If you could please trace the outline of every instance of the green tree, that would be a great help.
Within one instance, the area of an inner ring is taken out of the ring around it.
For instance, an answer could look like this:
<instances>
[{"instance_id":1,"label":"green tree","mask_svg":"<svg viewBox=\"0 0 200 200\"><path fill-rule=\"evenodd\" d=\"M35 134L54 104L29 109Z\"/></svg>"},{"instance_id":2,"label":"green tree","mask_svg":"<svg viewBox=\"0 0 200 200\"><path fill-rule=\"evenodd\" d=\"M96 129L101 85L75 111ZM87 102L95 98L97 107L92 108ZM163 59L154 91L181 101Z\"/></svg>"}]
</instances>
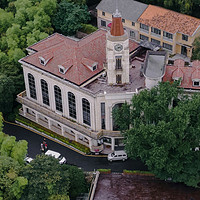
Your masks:
<instances>
[{"instance_id":1,"label":"green tree","mask_svg":"<svg viewBox=\"0 0 200 200\"><path fill-rule=\"evenodd\" d=\"M4 113L7 113L11 111L13 106L13 97L14 89L15 89L13 85L14 85L14 84L11 78L7 77L4 75L0 75L0 95L1 93L0 100L0 111Z\"/></svg>"},{"instance_id":2,"label":"green tree","mask_svg":"<svg viewBox=\"0 0 200 200\"><path fill-rule=\"evenodd\" d=\"M69 184L69 175L67 171L63 170L63 166L59 164L58 160L52 157L43 155L39 155L31 162L31 166L27 166L23 171L22 175L28 179L28 185L26 188L25 192L22 197L22 199L29 200L44 200L50 198L55 195L61 195L63 199L64 198L64 196L66 200L68 198Z\"/></svg>"},{"instance_id":3,"label":"green tree","mask_svg":"<svg viewBox=\"0 0 200 200\"><path fill-rule=\"evenodd\" d=\"M53 24L56 30L61 33L67 35L72 35L76 33L76 31L82 27L81 24L84 23L88 23L86 22L90 19L90 15L86 7L84 7L77 5L73 3L68 2L65 0L64 0L58 5L58 9L53 20Z\"/></svg>"},{"instance_id":4,"label":"green tree","mask_svg":"<svg viewBox=\"0 0 200 200\"><path fill-rule=\"evenodd\" d=\"M22 167L19 163L12 158L5 156L0 155L0 199L11 200L20 199L24 189L28 183L28 180L22 176L19 176L20 170L21 172Z\"/></svg>"},{"instance_id":5,"label":"green tree","mask_svg":"<svg viewBox=\"0 0 200 200\"><path fill-rule=\"evenodd\" d=\"M147 90L141 91L139 95L134 95L133 97L128 111L124 111L130 116L128 120L130 120L130 129L124 128L127 124L127 120L124 113L121 118L117 117L116 120L123 131L125 142L125 147L129 156L134 159L139 157L148 167L148 169L161 179L171 178L175 182L183 182L187 185L196 187L200 181L200 171L199 167L200 161L200 151L195 151L195 147L199 147L200 135L200 116L199 112L200 108L200 95L194 95L189 100L185 94L184 96L180 88L175 87L177 84L162 83L149 91ZM128 106L120 108L119 112L123 112Z\"/></svg>"},{"instance_id":6,"label":"green tree","mask_svg":"<svg viewBox=\"0 0 200 200\"><path fill-rule=\"evenodd\" d=\"M200 60L200 37L196 38L193 44L194 47L192 55L192 60Z\"/></svg>"}]
</instances>

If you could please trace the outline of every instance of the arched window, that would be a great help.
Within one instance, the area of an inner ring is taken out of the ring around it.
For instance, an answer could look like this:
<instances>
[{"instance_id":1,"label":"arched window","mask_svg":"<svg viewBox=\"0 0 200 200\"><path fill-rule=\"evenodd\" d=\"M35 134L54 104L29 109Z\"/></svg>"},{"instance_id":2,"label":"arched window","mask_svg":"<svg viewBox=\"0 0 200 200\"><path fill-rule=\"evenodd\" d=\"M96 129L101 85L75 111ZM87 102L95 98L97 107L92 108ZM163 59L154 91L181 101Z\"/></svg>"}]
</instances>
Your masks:
<instances>
[{"instance_id":1,"label":"arched window","mask_svg":"<svg viewBox=\"0 0 200 200\"><path fill-rule=\"evenodd\" d=\"M69 111L69 116L76 119L76 104L75 95L73 93L69 92L68 93L68 97Z\"/></svg>"},{"instance_id":2,"label":"arched window","mask_svg":"<svg viewBox=\"0 0 200 200\"><path fill-rule=\"evenodd\" d=\"M61 89L57 86L55 84L54 89L55 98L56 110L57 110L61 112L63 112L62 102Z\"/></svg>"},{"instance_id":3,"label":"arched window","mask_svg":"<svg viewBox=\"0 0 200 200\"><path fill-rule=\"evenodd\" d=\"M47 82L45 80L41 79L41 85L42 95L43 103L49 106L49 99L48 86Z\"/></svg>"},{"instance_id":4,"label":"arched window","mask_svg":"<svg viewBox=\"0 0 200 200\"><path fill-rule=\"evenodd\" d=\"M82 100L83 117L83 123L84 123L90 126L91 125L90 118L90 104L88 100L84 98Z\"/></svg>"},{"instance_id":5,"label":"arched window","mask_svg":"<svg viewBox=\"0 0 200 200\"><path fill-rule=\"evenodd\" d=\"M30 93L30 97L34 99L37 99L36 92L35 83L35 79L33 75L29 73L28 72L28 77L29 87Z\"/></svg>"}]
</instances>

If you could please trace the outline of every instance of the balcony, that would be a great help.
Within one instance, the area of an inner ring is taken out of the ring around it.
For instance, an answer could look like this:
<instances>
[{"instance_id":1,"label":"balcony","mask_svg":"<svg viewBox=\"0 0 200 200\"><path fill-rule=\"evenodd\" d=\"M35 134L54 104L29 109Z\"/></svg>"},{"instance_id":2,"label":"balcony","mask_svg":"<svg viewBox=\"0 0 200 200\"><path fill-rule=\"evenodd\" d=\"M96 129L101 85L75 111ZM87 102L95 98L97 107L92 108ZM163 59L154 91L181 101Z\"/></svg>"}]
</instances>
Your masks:
<instances>
[{"instance_id":1,"label":"balcony","mask_svg":"<svg viewBox=\"0 0 200 200\"><path fill-rule=\"evenodd\" d=\"M57 114L53 111L46 108L42 106L37 104L37 103L32 101L27 98L26 91L24 91L17 95L17 100L18 102L31 108L34 110L38 111L38 112L47 116L75 130L81 133L94 139L98 139L100 133L98 132L94 132L75 122L73 122L65 117L61 116Z\"/></svg>"}]
</instances>

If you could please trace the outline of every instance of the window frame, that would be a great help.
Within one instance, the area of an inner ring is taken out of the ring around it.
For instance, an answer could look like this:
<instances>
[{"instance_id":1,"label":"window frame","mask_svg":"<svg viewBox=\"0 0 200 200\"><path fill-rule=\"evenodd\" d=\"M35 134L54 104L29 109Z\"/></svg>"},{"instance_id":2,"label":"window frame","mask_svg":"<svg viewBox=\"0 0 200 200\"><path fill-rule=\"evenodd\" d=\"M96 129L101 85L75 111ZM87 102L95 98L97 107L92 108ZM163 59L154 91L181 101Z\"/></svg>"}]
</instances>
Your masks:
<instances>
[{"instance_id":1,"label":"window frame","mask_svg":"<svg viewBox=\"0 0 200 200\"><path fill-rule=\"evenodd\" d=\"M29 87L29 91L30 97L36 100L37 100L37 94L36 89L35 80L34 76L30 73L28 73L28 79Z\"/></svg>"},{"instance_id":2,"label":"window frame","mask_svg":"<svg viewBox=\"0 0 200 200\"><path fill-rule=\"evenodd\" d=\"M106 27L106 21L102 20L101 21L101 26Z\"/></svg>"},{"instance_id":3,"label":"window frame","mask_svg":"<svg viewBox=\"0 0 200 200\"><path fill-rule=\"evenodd\" d=\"M54 86L54 94L55 102L56 110L60 112L63 112L62 95L62 92L59 86L55 85Z\"/></svg>"},{"instance_id":4,"label":"window frame","mask_svg":"<svg viewBox=\"0 0 200 200\"><path fill-rule=\"evenodd\" d=\"M173 34L169 33L170 32L163 31L163 37L168 39L173 40Z\"/></svg>"},{"instance_id":5,"label":"window frame","mask_svg":"<svg viewBox=\"0 0 200 200\"><path fill-rule=\"evenodd\" d=\"M115 66L116 70L122 70L122 56L115 56Z\"/></svg>"},{"instance_id":6,"label":"window frame","mask_svg":"<svg viewBox=\"0 0 200 200\"><path fill-rule=\"evenodd\" d=\"M122 75L121 74L117 74L116 77L116 84L122 84Z\"/></svg>"},{"instance_id":7,"label":"window frame","mask_svg":"<svg viewBox=\"0 0 200 200\"><path fill-rule=\"evenodd\" d=\"M91 126L91 122L90 109L90 103L86 98L82 98L82 105L83 119L83 123L89 126Z\"/></svg>"},{"instance_id":8,"label":"window frame","mask_svg":"<svg viewBox=\"0 0 200 200\"><path fill-rule=\"evenodd\" d=\"M102 12L102 16L105 16L105 12L103 10Z\"/></svg>"},{"instance_id":9,"label":"window frame","mask_svg":"<svg viewBox=\"0 0 200 200\"><path fill-rule=\"evenodd\" d=\"M148 37L144 35L140 34L140 40L141 40L149 41L149 37ZM144 39L142 39L142 38L143 38Z\"/></svg>"},{"instance_id":10,"label":"window frame","mask_svg":"<svg viewBox=\"0 0 200 200\"><path fill-rule=\"evenodd\" d=\"M163 48L167 49L168 50L173 51L173 46L167 43L164 43L163 41ZM172 48L167 48L170 47Z\"/></svg>"},{"instance_id":11,"label":"window frame","mask_svg":"<svg viewBox=\"0 0 200 200\"><path fill-rule=\"evenodd\" d=\"M184 41L188 41L188 35L182 34L182 40Z\"/></svg>"},{"instance_id":12,"label":"window frame","mask_svg":"<svg viewBox=\"0 0 200 200\"><path fill-rule=\"evenodd\" d=\"M75 95L71 92L69 92L67 93L68 97L68 102L69 116L75 119L77 119L76 104L76 99Z\"/></svg>"},{"instance_id":13,"label":"window frame","mask_svg":"<svg viewBox=\"0 0 200 200\"><path fill-rule=\"evenodd\" d=\"M157 28L151 27L151 33L158 35L161 35L161 30Z\"/></svg>"},{"instance_id":14,"label":"window frame","mask_svg":"<svg viewBox=\"0 0 200 200\"><path fill-rule=\"evenodd\" d=\"M153 38L151 38L151 43L155 44L156 45L160 45L161 42L160 41Z\"/></svg>"},{"instance_id":15,"label":"window frame","mask_svg":"<svg viewBox=\"0 0 200 200\"><path fill-rule=\"evenodd\" d=\"M46 106L50 106L49 95L48 85L46 81L43 79L40 80L42 94L42 98L43 104L48 105Z\"/></svg>"},{"instance_id":16,"label":"window frame","mask_svg":"<svg viewBox=\"0 0 200 200\"><path fill-rule=\"evenodd\" d=\"M149 32L149 26L144 24L140 23L140 29L144 30Z\"/></svg>"}]
</instances>

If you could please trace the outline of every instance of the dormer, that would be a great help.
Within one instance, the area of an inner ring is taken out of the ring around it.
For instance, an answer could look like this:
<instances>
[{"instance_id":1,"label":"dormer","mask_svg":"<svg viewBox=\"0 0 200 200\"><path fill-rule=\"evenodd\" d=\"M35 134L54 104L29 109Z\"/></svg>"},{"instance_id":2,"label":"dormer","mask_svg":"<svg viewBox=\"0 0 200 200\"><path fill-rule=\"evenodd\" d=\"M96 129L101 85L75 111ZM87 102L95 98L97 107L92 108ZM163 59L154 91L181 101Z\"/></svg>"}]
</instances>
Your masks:
<instances>
[{"instance_id":1,"label":"dormer","mask_svg":"<svg viewBox=\"0 0 200 200\"><path fill-rule=\"evenodd\" d=\"M92 71L95 71L98 67L98 62L96 62L90 59L84 58L82 60L82 64Z\"/></svg>"},{"instance_id":2,"label":"dormer","mask_svg":"<svg viewBox=\"0 0 200 200\"><path fill-rule=\"evenodd\" d=\"M200 71L197 67L196 70L193 71L192 76L193 87L200 87Z\"/></svg>"},{"instance_id":3,"label":"dormer","mask_svg":"<svg viewBox=\"0 0 200 200\"><path fill-rule=\"evenodd\" d=\"M39 55L39 60L41 65L46 66L46 64L53 58L53 54L51 51L50 53L40 56Z\"/></svg>"},{"instance_id":4,"label":"dormer","mask_svg":"<svg viewBox=\"0 0 200 200\"><path fill-rule=\"evenodd\" d=\"M180 83L181 85L181 81L183 80L184 75L182 70L178 67L173 73L172 76L173 81L179 81L180 79Z\"/></svg>"},{"instance_id":5,"label":"dormer","mask_svg":"<svg viewBox=\"0 0 200 200\"><path fill-rule=\"evenodd\" d=\"M68 60L64 63L62 65L58 65L59 71L61 74L66 74L66 73L73 65L73 63L71 59Z\"/></svg>"}]
</instances>

